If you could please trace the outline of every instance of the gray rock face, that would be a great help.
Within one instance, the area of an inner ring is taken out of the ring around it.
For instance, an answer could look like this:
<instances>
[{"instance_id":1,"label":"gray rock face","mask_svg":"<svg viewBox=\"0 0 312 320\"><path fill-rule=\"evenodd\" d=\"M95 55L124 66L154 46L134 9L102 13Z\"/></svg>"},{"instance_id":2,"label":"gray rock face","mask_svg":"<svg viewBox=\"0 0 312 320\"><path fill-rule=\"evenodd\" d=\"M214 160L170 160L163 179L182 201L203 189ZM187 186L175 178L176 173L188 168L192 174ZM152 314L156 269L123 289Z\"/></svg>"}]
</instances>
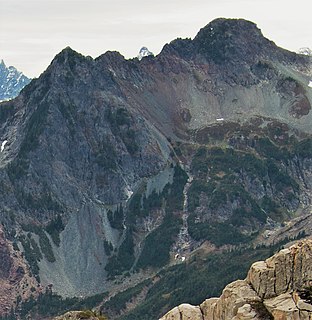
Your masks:
<instances>
[{"instance_id":1,"label":"gray rock face","mask_svg":"<svg viewBox=\"0 0 312 320\"><path fill-rule=\"evenodd\" d=\"M21 72L12 66L7 67L4 62L5 61L1 60L0 65L0 102L2 101L11 99L16 97L19 93L31 80L28 78Z\"/></svg>"},{"instance_id":2,"label":"gray rock face","mask_svg":"<svg viewBox=\"0 0 312 320\"><path fill-rule=\"evenodd\" d=\"M1 103L0 110L0 199L3 208L0 212L0 222L8 230L14 229L18 240L27 233L42 251L32 267L44 285L53 284L53 289L64 296L89 295L106 290L108 273L121 273L135 267L136 263L148 263L139 259L143 253L147 255L151 251L144 246L148 240L162 238L159 234L168 223L171 229L184 228L187 240L189 208L183 208L185 176L173 177L178 163L187 170L199 146L210 148L217 140L205 140L205 129L216 129L214 133L224 130L230 132L233 125L238 123L245 132L255 129L269 132L276 144L293 139L304 140L309 147L312 121L311 102L311 58L285 51L263 37L260 31L254 24L241 20L228 20L218 19L202 29L194 40L176 40L166 46L158 56L140 60L125 60L118 52L108 52L95 59L82 56L68 47L58 54L44 73L28 85L15 100ZM310 153L302 151L297 163L281 158L277 171L272 164L270 173L282 171L290 174L291 179L282 174L283 184L264 173L260 179L244 175L243 169L230 178L242 184L249 194L256 198L274 197L289 211L299 209L300 197L309 199L311 168ZM211 218L217 220L231 218L232 211L245 205L247 214L253 211L253 203L250 197L245 197L243 203L236 199L213 211L205 211L206 196L201 196L195 211L203 210L203 223ZM250 152L249 146L255 147L256 134L247 141L247 134L238 137L225 137L228 151L237 148L241 155ZM243 232L257 231L265 222L267 216L262 214L262 220L250 223ZM166 219L169 211L174 218L183 215L183 222L172 227ZM290 136L284 137L279 130L282 125L287 127ZM197 176L207 182L212 178L210 174ZM169 262L171 245L164 255ZM215 172L221 180L224 172ZM304 206L308 208L312 204L307 200ZM174 234L168 243L175 242ZM255 126L251 119L258 119ZM178 188L170 190L176 183ZM292 179L298 179L298 186ZM33 242L32 253L36 251Z\"/></svg>"},{"instance_id":3,"label":"gray rock face","mask_svg":"<svg viewBox=\"0 0 312 320\"><path fill-rule=\"evenodd\" d=\"M249 271L247 279L236 281L226 286L219 298L209 298L199 306L181 305L168 312L161 320L165 320L169 319L174 320L186 319L193 320L245 320L276 319L274 320L287 319L291 320L300 319L311 319L312 315L312 311L311 298L302 298L302 290L311 290L311 282L312 272L311 268L312 248L312 240L308 240L297 243L289 248L281 250L281 251L265 261L257 262L253 264Z\"/></svg>"}]
</instances>

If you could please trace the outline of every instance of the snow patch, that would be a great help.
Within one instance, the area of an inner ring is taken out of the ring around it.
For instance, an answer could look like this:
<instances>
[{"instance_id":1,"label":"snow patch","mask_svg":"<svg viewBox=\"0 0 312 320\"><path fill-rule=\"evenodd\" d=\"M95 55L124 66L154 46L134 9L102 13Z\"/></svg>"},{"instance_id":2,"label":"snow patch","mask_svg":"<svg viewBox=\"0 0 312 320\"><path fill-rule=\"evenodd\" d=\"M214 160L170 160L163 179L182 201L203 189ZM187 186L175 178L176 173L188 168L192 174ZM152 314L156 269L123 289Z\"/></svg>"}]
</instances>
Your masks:
<instances>
[{"instance_id":1,"label":"snow patch","mask_svg":"<svg viewBox=\"0 0 312 320\"><path fill-rule=\"evenodd\" d=\"M4 140L1 145L1 152L3 152L4 148L7 143L7 140Z\"/></svg>"},{"instance_id":2,"label":"snow patch","mask_svg":"<svg viewBox=\"0 0 312 320\"><path fill-rule=\"evenodd\" d=\"M224 118L217 118L216 121L224 121Z\"/></svg>"},{"instance_id":3,"label":"snow patch","mask_svg":"<svg viewBox=\"0 0 312 320\"><path fill-rule=\"evenodd\" d=\"M124 188L126 189L124 190L126 194L127 198L127 200L132 196L133 192L133 191L128 188Z\"/></svg>"},{"instance_id":4,"label":"snow patch","mask_svg":"<svg viewBox=\"0 0 312 320\"><path fill-rule=\"evenodd\" d=\"M312 87L312 81L310 81L308 85L311 89Z\"/></svg>"}]
</instances>

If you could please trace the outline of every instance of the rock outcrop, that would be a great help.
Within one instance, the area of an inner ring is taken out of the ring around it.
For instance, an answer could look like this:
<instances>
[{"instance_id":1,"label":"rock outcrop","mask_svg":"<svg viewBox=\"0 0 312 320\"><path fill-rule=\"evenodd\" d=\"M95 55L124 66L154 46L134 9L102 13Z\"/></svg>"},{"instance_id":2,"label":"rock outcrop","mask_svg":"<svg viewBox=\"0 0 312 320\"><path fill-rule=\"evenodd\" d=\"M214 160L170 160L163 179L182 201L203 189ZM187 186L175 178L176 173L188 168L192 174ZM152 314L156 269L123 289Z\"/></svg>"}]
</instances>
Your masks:
<instances>
[{"instance_id":1,"label":"rock outcrop","mask_svg":"<svg viewBox=\"0 0 312 320\"><path fill-rule=\"evenodd\" d=\"M72 311L68 312L63 315L62 315L52 319L55 320L88 320L107 320L107 318L106 317L101 315L97 315L93 312L88 310L84 311Z\"/></svg>"},{"instance_id":2,"label":"rock outcrop","mask_svg":"<svg viewBox=\"0 0 312 320\"><path fill-rule=\"evenodd\" d=\"M226 286L219 298L211 298L206 300L199 306L194 306L183 304L169 311L161 320L260 320L268 319L281 320L307 320L312 319L312 240L303 240L288 248L282 250L267 260L254 263L251 267L245 280L238 280Z\"/></svg>"}]
</instances>

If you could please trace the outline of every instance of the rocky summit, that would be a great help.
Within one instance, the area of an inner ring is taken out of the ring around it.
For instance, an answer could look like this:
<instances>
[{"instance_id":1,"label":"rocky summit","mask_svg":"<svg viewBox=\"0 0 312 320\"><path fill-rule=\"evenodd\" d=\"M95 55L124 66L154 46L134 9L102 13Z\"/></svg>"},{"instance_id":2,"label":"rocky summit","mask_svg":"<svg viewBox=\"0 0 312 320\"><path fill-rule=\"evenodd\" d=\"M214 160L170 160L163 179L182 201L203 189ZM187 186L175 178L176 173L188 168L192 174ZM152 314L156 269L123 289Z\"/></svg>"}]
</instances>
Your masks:
<instances>
[{"instance_id":1,"label":"rocky summit","mask_svg":"<svg viewBox=\"0 0 312 320\"><path fill-rule=\"evenodd\" d=\"M255 24L246 20L221 18L213 21L199 31L194 39L177 39L166 45L159 55L127 60L117 52L109 51L95 59L81 55L68 47L59 53L40 77L31 81L15 99L0 103L0 222L3 233L3 251L2 280L11 296L1 313L43 319L74 309L96 307L111 318L136 319L156 319L174 306L186 301L196 304L209 295L217 295L225 284L246 273L251 262L268 257L277 246L312 234L311 208L312 204L312 111L312 80L311 57L284 50L265 38ZM17 283L24 282L22 293ZM203 281L212 284L203 288Z\"/></svg>"},{"instance_id":2,"label":"rocky summit","mask_svg":"<svg viewBox=\"0 0 312 320\"><path fill-rule=\"evenodd\" d=\"M312 240L305 240L280 251L265 261L261 261L254 263L251 267L245 280L238 280L226 286L219 298L211 298L206 300L199 306L194 306L187 304L183 304L169 311L161 320L233 320L255 320L284 319L293 320L298 319L307 320L312 318L312 293L311 289L312 269Z\"/></svg>"}]
</instances>

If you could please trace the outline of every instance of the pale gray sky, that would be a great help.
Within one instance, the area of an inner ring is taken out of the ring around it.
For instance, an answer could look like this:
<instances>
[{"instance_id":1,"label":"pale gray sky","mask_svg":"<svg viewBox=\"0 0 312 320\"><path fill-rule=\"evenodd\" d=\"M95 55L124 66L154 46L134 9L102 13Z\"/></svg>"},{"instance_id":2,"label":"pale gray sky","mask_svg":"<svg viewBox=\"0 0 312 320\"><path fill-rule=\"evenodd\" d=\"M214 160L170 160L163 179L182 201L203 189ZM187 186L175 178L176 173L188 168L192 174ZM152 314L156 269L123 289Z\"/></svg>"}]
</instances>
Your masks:
<instances>
[{"instance_id":1,"label":"pale gray sky","mask_svg":"<svg viewBox=\"0 0 312 320\"><path fill-rule=\"evenodd\" d=\"M244 18L255 22L262 31L265 36L274 41L278 45L295 52L301 47L312 47L312 29L311 25L312 7L312 0L165 0L115 0L111 1L107 0L0 0L0 58L4 59L7 65L13 65L30 77L37 77L45 70L55 55L64 48L68 46L85 55L90 55L94 58L108 50L117 50L127 58L136 56L141 46L146 46L157 55L165 44L178 37L194 37L200 28L204 26L217 17Z\"/></svg>"}]
</instances>

